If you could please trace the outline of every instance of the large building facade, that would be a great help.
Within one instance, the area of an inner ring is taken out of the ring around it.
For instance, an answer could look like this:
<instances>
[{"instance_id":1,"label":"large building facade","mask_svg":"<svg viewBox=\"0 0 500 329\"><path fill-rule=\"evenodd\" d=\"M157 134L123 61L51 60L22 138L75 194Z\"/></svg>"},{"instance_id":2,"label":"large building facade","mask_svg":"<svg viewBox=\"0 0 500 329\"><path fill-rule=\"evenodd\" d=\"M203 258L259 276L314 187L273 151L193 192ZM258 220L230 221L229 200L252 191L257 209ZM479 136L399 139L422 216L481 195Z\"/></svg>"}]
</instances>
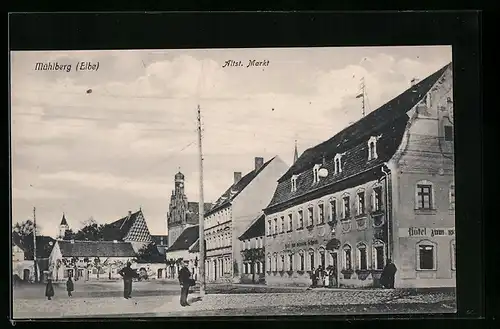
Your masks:
<instances>
[{"instance_id":1,"label":"large building facade","mask_svg":"<svg viewBox=\"0 0 500 329\"><path fill-rule=\"evenodd\" d=\"M199 202L188 202L188 199L185 193L185 175L178 171L174 178L174 189L171 196L168 215L167 213L168 247L172 246L186 228L199 224ZM205 203L204 208L206 212L212 207L211 203Z\"/></svg>"},{"instance_id":2,"label":"large building facade","mask_svg":"<svg viewBox=\"0 0 500 329\"><path fill-rule=\"evenodd\" d=\"M311 285L310 271L319 266L333 269L335 275L334 286L377 286L380 275L389 258L397 265L396 287L455 286L454 185L452 76L451 63L420 82L414 84L400 95L326 141L304 152L286 174L281 177L272 200L266 210L266 280L267 284Z\"/></svg>"},{"instance_id":3,"label":"large building facade","mask_svg":"<svg viewBox=\"0 0 500 329\"><path fill-rule=\"evenodd\" d=\"M259 217L263 209L270 201L277 185L277 179L287 171L288 165L277 156L266 162L262 157L256 157L254 169L242 177L241 172L234 172L234 182L220 197L209 211L205 213L205 244L206 248L205 269L208 281L215 282L240 282L244 271L243 257L241 253L241 242L238 238L247 230L252 221Z\"/></svg>"}]
</instances>

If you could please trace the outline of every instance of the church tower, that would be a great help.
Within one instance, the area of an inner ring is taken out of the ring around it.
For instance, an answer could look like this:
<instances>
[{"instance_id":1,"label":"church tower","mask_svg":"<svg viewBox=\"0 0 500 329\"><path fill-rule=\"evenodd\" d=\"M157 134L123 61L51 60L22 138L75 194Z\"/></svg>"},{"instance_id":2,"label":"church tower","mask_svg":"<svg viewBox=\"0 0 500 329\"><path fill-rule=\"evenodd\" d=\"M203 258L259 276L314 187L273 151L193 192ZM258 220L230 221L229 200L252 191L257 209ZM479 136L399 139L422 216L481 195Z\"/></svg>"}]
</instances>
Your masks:
<instances>
[{"instance_id":1,"label":"church tower","mask_svg":"<svg viewBox=\"0 0 500 329\"><path fill-rule=\"evenodd\" d=\"M67 230L69 230L69 226L65 217L65 216L64 212L62 218L60 225L59 226L59 232L58 237L59 239L63 239Z\"/></svg>"},{"instance_id":2,"label":"church tower","mask_svg":"<svg viewBox=\"0 0 500 329\"><path fill-rule=\"evenodd\" d=\"M168 246L171 246L180 235L186 226L186 215L188 208L188 202L187 198L185 194L185 189L184 185L185 181L185 176L179 171L174 178L174 189L172 192L169 209L168 217L167 221L168 231Z\"/></svg>"}]
</instances>

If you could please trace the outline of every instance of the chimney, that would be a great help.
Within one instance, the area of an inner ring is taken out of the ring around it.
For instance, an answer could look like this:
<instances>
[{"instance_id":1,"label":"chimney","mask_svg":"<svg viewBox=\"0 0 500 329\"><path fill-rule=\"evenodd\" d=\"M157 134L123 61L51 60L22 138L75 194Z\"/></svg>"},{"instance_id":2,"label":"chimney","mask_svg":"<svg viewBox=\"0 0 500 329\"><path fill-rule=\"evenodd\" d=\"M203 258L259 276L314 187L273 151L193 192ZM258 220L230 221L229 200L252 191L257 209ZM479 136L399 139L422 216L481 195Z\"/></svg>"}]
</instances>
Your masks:
<instances>
[{"instance_id":1,"label":"chimney","mask_svg":"<svg viewBox=\"0 0 500 329\"><path fill-rule=\"evenodd\" d=\"M261 157L255 157L255 171L257 171L262 167L264 163L264 159Z\"/></svg>"},{"instance_id":2,"label":"chimney","mask_svg":"<svg viewBox=\"0 0 500 329\"><path fill-rule=\"evenodd\" d=\"M234 184L236 184L240 179L241 181L242 176L242 172L234 172Z\"/></svg>"},{"instance_id":3,"label":"chimney","mask_svg":"<svg viewBox=\"0 0 500 329\"><path fill-rule=\"evenodd\" d=\"M128 216L131 216L132 213L133 212L129 210L128 212Z\"/></svg>"},{"instance_id":4,"label":"chimney","mask_svg":"<svg viewBox=\"0 0 500 329\"><path fill-rule=\"evenodd\" d=\"M411 80L411 85L412 87L416 85L416 84L421 80L415 77Z\"/></svg>"}]
</instances>

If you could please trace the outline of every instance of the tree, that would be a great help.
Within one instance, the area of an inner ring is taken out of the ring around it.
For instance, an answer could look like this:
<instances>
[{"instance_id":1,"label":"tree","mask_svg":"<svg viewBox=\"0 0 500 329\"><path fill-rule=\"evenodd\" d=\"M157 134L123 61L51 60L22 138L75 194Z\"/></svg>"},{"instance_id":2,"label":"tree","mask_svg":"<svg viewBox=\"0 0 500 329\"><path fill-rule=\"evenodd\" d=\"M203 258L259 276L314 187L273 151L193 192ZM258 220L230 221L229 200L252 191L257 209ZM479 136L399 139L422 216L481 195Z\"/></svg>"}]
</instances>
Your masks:
<instances>
[{"instance_id":1,"label":"tree","mask_svg":"<svg viewBox=\"0 0 500 329\"><path fill-rule=\"evenodd\" d=\"M164 262L164 258L159 252L155 243L151 242L147 245L146 245L139 250L136 257L135 256L135 261L138 263L162 263Z\"/></svg>"},{"instance_id":2,"label":"tree","mask_svg":"<svg viewBox=\"0 0 500 329\"><path fill-rule=\"evenodd\" d=\"M255 249L251 249L243 250L242 252L244 261L250 262L251 266L252 279L252 283L255 283L255 263L258 262L264 262L265 258L265 256L264 249L260 248L253 248Z\"/></svg>"},{"instance_id":3,"label":"tree","mask_svg":"<svg viewBox=\"0 0 500 329\"><path fill-rule=\"evenodd\" d=\"M71 229L67 229L69 230L66 230L64 235L63 240L77 240L75 239L76 233Z\"/></svg>"},{"instance_id":4,"label":"tree","mask_svg":"<svg viewBox=\"0 0 500 329\"><path fill-rule=\"evenodd\" d=\"M33 239L33 230L34 226L33 221L29 220L20 223L19 222L13 225L12 230L13 238L17 239L21 245L20 246L23 250L25 254L25 259L33 259L34 250ZM37 236L39 236L41 227L37 224L36 230ZM50 248L53 246L39 246L37 243L37 247ZM38 250L37 254L43 251L42 250ZM48 253L50 250L47 250Z\"/></svg>"}]
</instances>

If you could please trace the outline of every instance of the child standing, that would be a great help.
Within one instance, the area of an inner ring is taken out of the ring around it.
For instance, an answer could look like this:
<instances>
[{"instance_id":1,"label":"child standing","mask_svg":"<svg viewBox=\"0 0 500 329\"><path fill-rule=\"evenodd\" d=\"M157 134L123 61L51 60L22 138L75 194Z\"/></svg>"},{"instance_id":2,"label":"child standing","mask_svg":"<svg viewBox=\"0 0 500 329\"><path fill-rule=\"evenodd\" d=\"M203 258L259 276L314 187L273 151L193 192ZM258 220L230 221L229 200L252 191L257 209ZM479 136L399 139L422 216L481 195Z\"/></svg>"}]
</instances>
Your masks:
<instances>
[{"instance_id":1,"label":"child standing","mask_svg":"<svg viewBox=\"0 0 500 329\"><path fill-rule=\"evenodd\" d=\"M74 291L74 284L71 277L68 277L67 283L66 284L68 295L68 297L72 297L72 291Z\"/></svg>"},{"instance_id":2,"label":"child standing","mask_svg":"<svg viewBox=\"0 0 500 329\"><path fill-rule=\"evenodd\" d=\"M49 301L54 295L54 290L52 282L52 279L49 278L47 281L46 289L45 291L45 295L48 299Z\"/></svg>"}]
</instances>

